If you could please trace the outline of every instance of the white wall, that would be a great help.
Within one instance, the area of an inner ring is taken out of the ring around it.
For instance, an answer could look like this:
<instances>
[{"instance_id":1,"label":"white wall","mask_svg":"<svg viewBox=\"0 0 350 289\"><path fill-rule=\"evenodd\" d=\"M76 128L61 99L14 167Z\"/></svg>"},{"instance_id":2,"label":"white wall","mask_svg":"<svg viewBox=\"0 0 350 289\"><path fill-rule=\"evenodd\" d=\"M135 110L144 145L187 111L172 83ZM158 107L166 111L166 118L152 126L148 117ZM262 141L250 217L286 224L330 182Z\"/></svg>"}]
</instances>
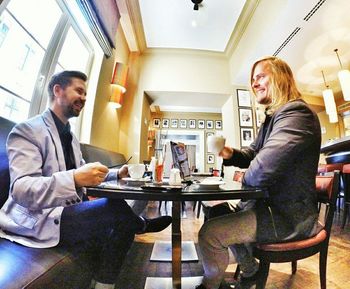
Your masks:
<instances>
[{"instance_id":1,"label":"white wall","mask_svg":"<svg viewBox=\"0 0 350 289\"><path fill-rule=\"evenodd\" d=\"M156 54L146 54L142 56L142 66L139 85L145 91L175 91L217 93L230 94L230 89L229 70L227 58L209 53L202 53L198 54L190 53L186 54L181 52L159 52Z\"/></svg>"},{"instance_id":2,"label":"white wall","mask_svg":"<svg viewBox=\"0 0 350 289\"><path fill-rule=\"evenodd\" d=\"M223 132L223 134L226 139L226 146L235 148L239 148L240 144L239 135L239 122L237 110L237 98L235 94L233 94L222 107ZM225 167L224 170L225 176L225 180L232 180L233 174L236 169L235 167Z\"/></svg>"}]
</instances>

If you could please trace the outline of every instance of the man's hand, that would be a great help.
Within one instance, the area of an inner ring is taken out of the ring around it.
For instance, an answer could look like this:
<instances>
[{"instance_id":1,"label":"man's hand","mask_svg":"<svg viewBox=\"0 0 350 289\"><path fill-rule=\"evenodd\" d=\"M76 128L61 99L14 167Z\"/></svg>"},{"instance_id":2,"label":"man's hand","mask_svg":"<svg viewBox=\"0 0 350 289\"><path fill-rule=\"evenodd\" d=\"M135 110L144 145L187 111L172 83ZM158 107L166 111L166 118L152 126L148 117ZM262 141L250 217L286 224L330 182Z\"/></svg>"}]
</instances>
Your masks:
<instances>
[{"instance_id":1,"label":"man's hand","mask_svg":"<svg viewBox=\"0 0 350 289\"><path fill-rule=\"evenodd\" d=\"M234 149L229 147L226 147L226 146L220 151L219 156L223 157L223 159L228 159L232 158L234 151Z\"/></svg>"},{"instance_id":2,"label":"man's hand","mask_svg":"<svg viewBox=\"0 0 350 289\"><path fill-rule=\"evenodd\" d=\"M74 171L74 179L76 187L78 188L86 186L95 186L100 184L104 181L105 177L109 171L107 167L98 162L93 162L95 163L89 163L84 165L80 167Z\"/></svg>"},{"instance_id":3,"label":"man's hand","mask_svg":"<svg viewBox=\"0 0 350 289\"><path fill-rule=\"evenodd\" d=\"M118 171L118 178L120 179L125 178L129 176L128 171L128 167L127 165L123 165Z\"/></svg>"}]
</instances>

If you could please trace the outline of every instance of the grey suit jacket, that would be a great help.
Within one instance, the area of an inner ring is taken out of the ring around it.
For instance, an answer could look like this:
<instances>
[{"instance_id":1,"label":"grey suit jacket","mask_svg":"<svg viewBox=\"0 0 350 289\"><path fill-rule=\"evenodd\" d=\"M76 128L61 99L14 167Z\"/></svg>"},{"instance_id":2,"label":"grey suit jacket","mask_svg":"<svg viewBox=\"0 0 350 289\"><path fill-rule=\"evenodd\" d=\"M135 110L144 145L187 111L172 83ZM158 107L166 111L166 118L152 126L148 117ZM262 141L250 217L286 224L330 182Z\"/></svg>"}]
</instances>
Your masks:
<instances>
[{"instance_id":1,"label":"grey suit jacket","mask_svg":"<svg viewBox=\"0 0 350 289\"><path fill-rule=\"evenodd\" d=\"M85 188L76 191L73 174L74 170L66 170L64 155L58 132L50 111L46 109L44 113L14 127L8 137L7 148L9 158L11 185L8 199L0 211L0 236L27 246L41 248L52 247L58 244L60 233L60 220L63 208L81 202ZM81 154L79 142L73 134L72 145L77 169L85 163Z\"/></svg>"},{"instance_id":2,"label":"grey suit jacket","mask_svg":"<svg viewBox=\"0 0 350 289\"><path fill-rule=\"evenodd\" d=\"M271 117L270 121L263 124L256 139L248 149L235 150L232 159L224 161L224 165L233 165L244 168L248 168L243 179L243 185L262 187L267 189L269 193L269 199L265 201L257 201L256 205L258 226L257 237L259 242L282 240L292 235L302 238L310 233L317 217L317 209L315 187L315 179L319 159L321 139L320 124L317 116L301 99L286 104L277 110Z\"/></svg>"}]
</instances>

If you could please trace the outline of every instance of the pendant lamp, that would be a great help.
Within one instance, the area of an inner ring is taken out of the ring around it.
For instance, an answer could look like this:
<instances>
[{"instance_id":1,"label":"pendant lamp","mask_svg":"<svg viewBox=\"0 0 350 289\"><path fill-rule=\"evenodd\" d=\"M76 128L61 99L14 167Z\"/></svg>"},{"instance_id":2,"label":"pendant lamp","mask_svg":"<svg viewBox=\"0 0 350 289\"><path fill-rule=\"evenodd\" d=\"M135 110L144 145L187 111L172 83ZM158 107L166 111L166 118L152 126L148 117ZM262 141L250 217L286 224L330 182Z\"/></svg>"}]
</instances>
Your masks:
<instances>
[{"instance_id":1,"label":"pendant lamp","mask_svg":"<svg viewBox=\"0 0 350 289\"><path fill-rule=\"evenodd\" d=\"M326 89L322 91L322 93L325 105L326 113L328 114L330 123L334 123L338 122L337 110L332 89L330 89L326 82L325 77L323 71L321 71Z\"/></svg>"},{"instance_id":2,"label":"pendant lamp","mask_svg":"<svg viewBox=\"0 0 350 289\"><path fill-rule=\"evenodd\" d=\"M341 69L338 73L338 76L342 91L344 100L346 101L350 101L350 72L348 69L344 69L339 56L338 53L338 49L334 49L335 52L337 56Z\"/></svg>"}]
</instances>

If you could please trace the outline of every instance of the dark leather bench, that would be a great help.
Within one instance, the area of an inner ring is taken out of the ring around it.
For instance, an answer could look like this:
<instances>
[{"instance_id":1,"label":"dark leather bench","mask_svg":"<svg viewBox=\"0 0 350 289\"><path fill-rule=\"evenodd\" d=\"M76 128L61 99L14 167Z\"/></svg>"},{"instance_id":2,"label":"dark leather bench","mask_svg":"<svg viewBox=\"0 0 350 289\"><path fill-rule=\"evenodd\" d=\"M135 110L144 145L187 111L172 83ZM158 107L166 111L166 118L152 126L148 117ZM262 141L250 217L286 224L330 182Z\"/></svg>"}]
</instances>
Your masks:
<instances>
[{"instance_id":1,"label":"dark leather bench","mask_svg":"<svg viewBox=\"0 0 350 289\"><path fill-rule=\"evenodd\" d=\"M84 160L88 163L93 162L97 162L97 161L107 166L111 166L124 163L126 160L123 154L118 153L116 152L110 151L94 146L87 144L83 144L82 142L80 146L81 148L82 153Z\"/></svg>"},{"instance_id":2,"label":"dark leather bench","mask_svg":"<svg viewBox=\"0 0 350 289\"><path fill-rule=\"evenodd\" d=\"M90 268L87 256L72 254L63 248L58 247L46 249L41 249L29 248L12 242L5 239L0 239L0 289L17 289L22 288L35 289L87 289L91 281L93 268ZM0 118L0 209L7 199L10 181L9 176L9 167L6 149L6 140L9 133L15 124L1 117ZM124 155L108 151L86 144L82 144L82 149L83 155L87 162L98 161L107 165L111 165L125 161Z\"/></svg>"}]
</instances>

